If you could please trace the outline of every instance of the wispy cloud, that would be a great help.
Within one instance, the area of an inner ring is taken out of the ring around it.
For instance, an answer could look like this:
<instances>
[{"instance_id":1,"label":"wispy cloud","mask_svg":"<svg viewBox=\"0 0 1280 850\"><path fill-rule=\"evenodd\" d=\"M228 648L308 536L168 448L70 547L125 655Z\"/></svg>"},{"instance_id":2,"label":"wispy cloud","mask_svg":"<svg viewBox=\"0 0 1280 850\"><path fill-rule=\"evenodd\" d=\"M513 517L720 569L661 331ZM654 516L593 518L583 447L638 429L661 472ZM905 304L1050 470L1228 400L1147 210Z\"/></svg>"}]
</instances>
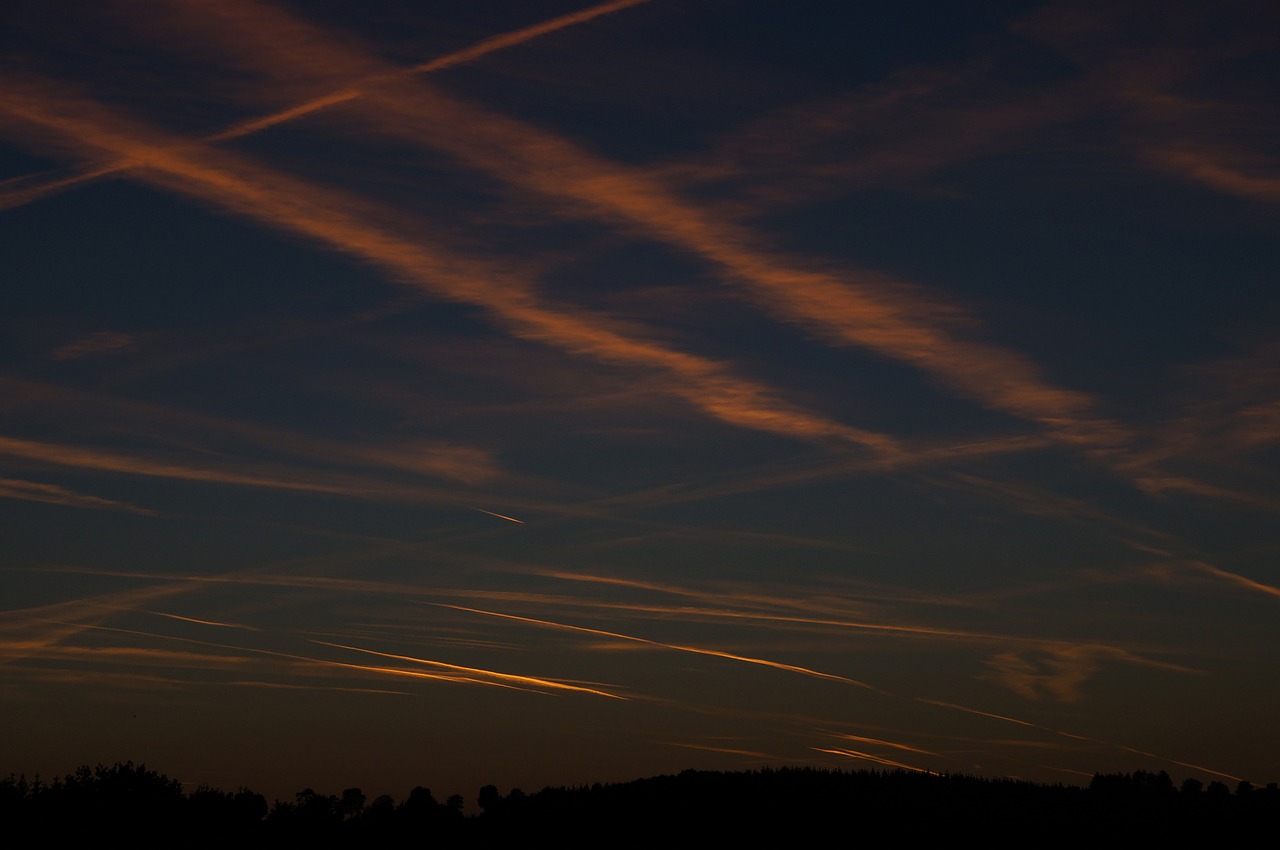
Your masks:
<instances>
[{"instance_id":1,"label":"wispy cloud","mask_svg":"<svg viewBox=\"0 0 1280 850\"><path fill-rule=\"evenodd\" d=\"M135 345L135 338L131 334L109 331L98 331L61 346L51 353L52 359L60 361L74 360L93 356L118 353Z\"/></svg>"},{"instance_id":2,"label":"wispy cloud","mask_svg":"<svg viewBox=\"0 0 1280 850\"><path fill-rule=\"evenodd\" d=\"M236 469L232 467L198 466L85 447L0 437L0 454L51 465L166 479L378 499L395 499L457 502L457 494L435 491L430 488L406 486L358 475L290 470Z\"/></svg>"},{"instance_id":3,"label":"wispy cloud","mask_svg":"<svg viewBox=\"0 0 1280 850\"><path fill-rule=\"evenodd\" d=\"M144 612L152 615L195 624L212 626L220 628L226 628L253 631L260 630L256 627L238 623L231 623L185 616L165 612L151 611Z\"/></svg>"},{"instance_id":4,"label":"wispy cloud","mask_svg":"<svg viewBox=\"0 0 1280 850\"><path fill-rule=\"evenodd\" d=\"M1128 334L1117 311L1057 352L1053 347L1107 289L1097 280L1040 285L1022 227L1070 255L1072 227L1094 228L1044 194L1005 197L930 244L937 213L953 222L971 208L962 193L1024 191L1023 177L1093 198L1155 187L1229 208L1252 216L1273 199L1274 155L1257 147L1257 126L1234 139L1231 94L1199 83L1251 54L1216 44L1187 57L1182 2L1128 58L1117 19L1147 33L1145 14L1099 4L1040 3L1010 39L986 27L957 63L835 78L791 106L725 130L761 105L720 103L704 122L668 122L688 151L719 125L719 143L683 162L644 159L658 148L597 116L676 114L646 78L632 90L597 80L543 90L572 49L656 48L646 27L681 11L659 3L613 27L585 28L485 69L439 73L644 3L606 2L432 58L410 43L364 45L352 34L370 18L243 0L113 4L105 40L136 47L137 79L173 60L155 89L81 76L95 57L42 55L0 80L2 140L71 169L0 182L0 208L109 177L82 200L184 210L174 226L221 214L223 227L274 248L238 255L267 275L318 248L322 259L252 303L230 285L193 330L86 273L31 298L63 317L17 316L20 362L2 379L0 496L35 516L81 525L53 544L23 529L9 572L43 602L72 587L147 587L0 615L5 688L29 701L63 686L191 701L220 686L423 696L447 689L456 711L477 694L586 718L605 734L743 759L838 760L918 770L963 758L1045 772L1079 759L1151 757L1145 750L1063 730L1103 735L1122 673L1174 690L1224 661L1262 662L1266 635L1239 654L1206 627L1280 598L1262 564L1272 547L1255 514L1276 508L1266 462L1280 440L1273 352L1205 364L1179 397L1156 399L1200 337L1100 376L1109 346L1132 353L1152 327ZM805 249L883 204L920 213L889 245L849 240L829 259ZM1137 233L1100 227L1123 254L1119 275L1164 261L1134 248L1162 225ZM149 239L126 218L84 237L105 255L132 238ZM154 540L118 542L125 512L153 516ZM10 214L18 226L40 228L75 198ZM1174 718L1134 736L1177 751ZM1126 175L1103 184L1073 179L1101 159ZM1027 313L1059 324L1042 340L1034 324L995 324ZM1003 727L1024 742L944 734ZM1184 496L1216 501L1186 524ZM1134 374L1156 376L1131 396L1115 390ZM21 239L10 254L23 264L43 248ZM749 681L790 683L736 698ZM980 261L949 272L953 249ZM1082 268L1114 258L1076 251ZM1071 299L1064 318L1041 299Z\"/></svg>"},{"instance_id":5,"label":"wispy cloud","mask_svg":"<svg viewBox=\"0 0 1280 850\"><path fill-rule=\"evenodd\" d=\"M1190 568L1235 586L1258 592L1273 597L1280 598L1280 587L1263 583L1239 574L1224 570L1207 563L1194 561L1185 563Z\"/></svg>"},{"instance_id":6,"label":"wispy cloud","mask_svg":"<svg viewBox=\"0 0 1280 850\"><path fill-rule=\"evenodd\" d=\"M164 582L140 588L25 608L0 611L0 663L11 662L52 648L119 615L122 610L129 610L190 591L193 585L182 582Z\"/></svg>"},{"instance_id":7,"label":"wispy cloud","mask_svg":"<svg viewBox=\"0 0 1280 850\"><path fill-rule=\"evenodd\" d=\"M1072 740L1099 745L1186 767L1238 781L1240 777L1211 768L1190 763L1125 745L1074 733L997 713L988 712L962 705L917 696L917 701L949 710L958 711L1041 731Z\"/></svg>"},{"instance_id":8,"label":"wispy cloud","mask_svg":"<svg viewBox=\"0 0 1280 850\"><path fill-rule=\"evenodd\" d=\"M400 79L450 68L474 61L494 52L515 47L543 36L645 3L650 0L613 0L516 30L486 38L468 47L411 67L394 70L383 69L346 87L266 115L240 122L201 140L210 143L231 141L304 117L312 113L354 100L362 95L360 84L384 84ZM51 194L75 187L87 182L120 174L138 166L138 161L126 157L115 161L101 164L74 175L48 179L37 176L11 179L0 184L0 210L26 204ZM312 53L295 40L288 45L297 49L292 57L302 61L317 60L321 66L334 56L316 45L319 55ZM244 10L223 10L230 12L231 19L246 19ZM177 15L164 20L171 25L191 20ZM190 10L209 18L210 9L192 6ZM173 0L173 5L180 5L184 0ZM376 64L370 61L365 67L374 68ZM259 44L269 47L270 41Z\"/></svg>"},{"instance_id":9,"label":"wispy cloud","mask_svg":"<svg viewBox=\"0 0 1280 850\"><path fill-rule=\"evenodd\" d=\"M1025 145L1049 129L1075 119L1089 102L1080 88L1066 82L1050 88L1039 81L1016 85L999 57L983 53L952 66L912 66L848 92L788 105L760 116L723 134L707 152L651 168L654 178L703 195L709 187L728 197L715 206L738 218L759 219L797 202L810 203L861 189L883 187L929 194L956 194L956 189L941 185L935 175L951 166Z\"/></svg>"},{"instance_id":10,"label":"wispy cloud","mask_svg":"<svg viewBox=\"0 0 1280 850\"><path fill-rule=\"evenodd\" d=\"M121 511L150 516L156 514L152 510L123 502L76 492L58 485L17 479L0 478L0 498L40 502L79 508Z\"/></svg>"},{"instance_id":11,"label":"wispy cloud","mask_svg":"<svg viewBox=\"0 0 1280 850\"><path fill-rule=\"evenodd\" d=\"M513 517L468 505L466 506L468 508L487 515L510 522L518 524L524 524L524 521Z\"/></svg>"},{"instance_id":12,"label":"wispy cloud","mask_svg":"<svg viewBox=\"0 0 1280 850\"><path fill-rule=\"evenodd\" d=\"M1107 4L1048 3L1015 25L1019 34L1042 42L1077 64L1093 101L1121 106L1124 126L1117 132L1136 163L1228 195L1271 203L1280 199L1280 164L1269 141L1275 124L1266 99L1232 97L1232 86L1220 87L1218 96L1199 91L1196 82L1215 75L1230 75L1232 65L1275 49L1280 18L1268 3L1241 3L1228 8L1211 8L1195 3L1107 5ZM1210 42L1193 37L1210 27L1225 35Z\"/></svg>"},{"instance_id":13,"label":"wispy cloud","mask_svg":"<svg viewBox=\"0 0 1280 850\"><path fill-rule=\"evenodd\" d=\"M842 682L864 688L873 687L862 682L842 676L796 665L705 648L661 642L630 635L526 617L453 605L440 605L456 610L515 621L541 627L590 634L652 646L657 648L721 658L751 664L759 665L818 678Z\"/></svg>"},{"instance_id":14,"label":"wispy cloud","mask_svg":"<svg viewBox=\"0 0 1280 850\"><path fill-rule=\"evenodd\" d=\"M860 760L895 768L921 773L934 773L929 770L870 753L844 748L828 748L812 747L814 751L837 755L852 759Z\"/></svg>"},{"instance_id":15,"label":"wispy cloud","mask_svg":"<svg viewBox=\"0 0 1280 850\"><path fill-rule=\"evenodd\" d=\"M925 468L944 468L986 458L1042 451L1053 444L1048 438L1033 434L964 441L904 444L902 450L889 455L865 457L832 458L828 455L801 459L789 458L783 462L755 468L738 469L717 478L669 484L595 500L595 505L640 508L657 505L668 506L757 492L803 487L828 481L877 476L900 476L905 472Z\"/></svg>"},{"instance_id":16,"label":"wispy cloud","mask_svg":"<svg viewBox=\"0 0 1280 850\"><path fill-rule=\"evenodd\" d=\"M1280 201L1280 174L1275 173L1278 162L1243 162L1229 151L1204 147L1197 149L1183 147L1156 149L1147 152L1146 157L1154 165L1192 181L1224 193L1270 202Z\"/></svg>"},{"instance_id":17,"label":"wispy cloud","mask_svg":"<svg viewBox=\"0 0 1280 850\"><path fill-rule=\"evenodd\" d=\"M382 652L368 649L321 641L312 641L322 645L417 664L434 669L448 671L450 675L461 674L465 677L476 677L480 681L491 681L523 688L588 694L622 700L627 697L598 688L589 687L561 680L507 673L464 666L433 660ZM416 671L404 670L393 668L360 668L377 670L394 674L417 675Z\"/></svg>"},{"instance_id":18,"label":"wispy cloud","mask_svg":"<svg viewBox=\"0 0 1280 850\"><path fill-rule=\"evenodd\" d=\"M1185 674L1196 674L1204 672L1178 664L1149 659L1110 646L1077 645L1054 648L1030 655L1019 652L1005 652L997 654L987 661L991 671L988 678L1005 686L1024 697L1035 700L1045 695L1051 696L1062 702L1074 702L1080 699L1082 686L1100 670L1100 661L1104 659Z\"/></svg>"},{"instance_id":19,"label":"wispy cloud","mask_svg":"<svg viewBox=\"0 0 1280 850\"><path fill-rule=\"evenodd\" d=\"M889 278L868 271L828 272L806 261L763 250L761 236L686 202L638 172L601 159L564 138L465 103L421 82L374 87L350 103L378 131L443 151L483 173L558 203L554 210L620 224L701 258L781 319L806 327L827 341L856 347L914 366L953 391L993 409L1037 423L1053 435L1076 445L1111 446L1126 439L1123 428L1092 413L1093 402L1085 393L1053 386L1026 357L988 343L960 338L950 329L953 311ZM275 9L243 0L212 16L199 9L199 40L203 50L217 43L231 61L281 79L292 78L322 55L327 70L366 79L377 60L352 43ZM378 73L395 76L404 70L387 67ZM863 433L861 442L885 444Z\"/></svg>"},{"instance_id":20,"label":"wispy cloud","mask_svg":"<svg viewBox=\"0 0 1280 850\"><path fill-rule=\"evenodd\" d=\"M536 340L577 354L656 371L668 377L664 389L714 418L736 426L808 440L828 440L891 452L895 442L886 436L839 423L786 402L764 386L735 376L724 364L628 335L603 316L553 307L534 294L531 283L498 266L432 245L420 235L410 237L374 223L390 219L405 224L404 216L367 201L290 178L237 156L173 138L115 116L101 107L63 92L57 86L11 80L0 100L0 108L38 130L46 142L99 156L123 156L144 167L140 174L147 179L274 227L291 230L387 270L394 280L436 296L481 307L496 325L522 338Z\"/></svg>"},{"instance_id":21,"label":"wispy cloud","mask_svg":"<svg viewBox=\"0 0 1280 850\"><path fill-rule=\"evenodd\" d=\"M136 400L105 392L13 378L0 378L0 387L13 399L22 399L27 422L79 420L81 429L105 434L112 438L122 435L142 436L153 446L167 444L183 447L193 442L218 445L223 455L243 454L246 448L312 461L322 466L370 467L417 474L474 486L488 483L507 476L491 450L455 441L394 439L376 442L325 438L311 432L207 414ZM16 452L22 448L21 440L8 447Z\"/></svg>"},{"instance_id":22,"label":"wispy cloud","mask_svg":"<svg viewBox=\"0 0 1280 850\"><path fill-rule=\"evenodd\" d=\"M741 756L775 762L781 760L765 753L752 750L704 744L670 741L659 741L663 745L710 752Z\"/></svg>"},{"instance_id":23,"label":"wispy cloud","mask_svg":"<svg viewBox=\"0 0 1280 850\"><path fill-rule=\"evenodd\" d=\"M842 733L837 735L838 738L863 743L868 743L929 756L937 756L938 753L904 744L873 738L855 735L847 733Z\"/></svg>"},{"instance_id":24,"label":"wispy cloud","mask_svg":"<svg viewBox=\"0 0 1280 850\"><path fill-rule=\"evenodd\" d=\"M477 600L600 617L649 620L772 629L800 634L812 631L829 641L842 635L866 635L931 644L1005 648L989 666L1005 677L991 676L1025 696L1045 692L1061 698L1093 675L1104 660L1185 674L1200 673L1197 669L1151 657L1159 651L1014 632L986 632L890 617L869 599L849 598L824 590L809 597L762 592L758 585L700 587L524 568L517 572L611 587L623 592L614 598L541 593L532 591L373 581L355 578L261 572L178 576L95 570L93 575L160 580L187 587L233 585L321 590L348 596L391 597L540 627L593 635L609 639L598 647L614 650L634 645L713 656L841 681L884 692L881 688L855 679L736 652L646 638L613 630L600 629L439 600ZM876 601L914 608L924 601L935 606L947 600L923 600L916 594L881 595ZM644 598L653 594L696 600L703 604L673 604ZM1047 659L1045 670L1023 658ZM508 569L497 563L489 568L501 571Z\"/></svg>"},{"instance_id":25,"label":"wispy cloud","mask_svg":"<svg viewBox=\"0 0 1280 850\"><path fill-rule=\"evenodd\" d=\"M1280 347L1268 339L1256 344L1240 344L1235 353L1180 369L1182 384L1165 403L1171 414L1156 427L1150 443L1134 460L1148 467L1166 466L1181 469L1193 469L1200 475L1258 486L1250 472L1256 467L1257 456L1280 443L1280 402L1275 399L1274 388L1280 380ZM1233 490L1236 501L1274 507L1276 503L1264 495Z\"/></svg>"},{"instance_id":26,"label":"wispy cloud","mask_svg":"<svg viewBox=\"0 0 1280 850\"><path fill-rule=\"evenodd\" d=\"M266 681L308 687L307 677L327 673L342 673L460 684L489 686L539 693L577 693L623 700L631 698L583 683L517 674L387 653L347 645L311 640L312 644L412 663L413 667L363 664L255 646L230 644L104 625L100 617L97 622L46 622L56 630L40 640L24 640L0 646L8 660L24 659L37 676L66 674L78 676L76 664L92 664L101 673L107 667L130 668L139 665L164 669L168 673L161 681L177 685L192 683L178 675L183 671L220 671L274 665L275 678ZM67 642L70 637L87 633L133 640L196 646L219 650L216 654L132 645L76 645ZM152 589L149 595L172 592L172 588ZM22 625L28 629L33 623L28 617ZM112 606L112 615L119 614L119 606Z\"/></svg>"}]
</instances>

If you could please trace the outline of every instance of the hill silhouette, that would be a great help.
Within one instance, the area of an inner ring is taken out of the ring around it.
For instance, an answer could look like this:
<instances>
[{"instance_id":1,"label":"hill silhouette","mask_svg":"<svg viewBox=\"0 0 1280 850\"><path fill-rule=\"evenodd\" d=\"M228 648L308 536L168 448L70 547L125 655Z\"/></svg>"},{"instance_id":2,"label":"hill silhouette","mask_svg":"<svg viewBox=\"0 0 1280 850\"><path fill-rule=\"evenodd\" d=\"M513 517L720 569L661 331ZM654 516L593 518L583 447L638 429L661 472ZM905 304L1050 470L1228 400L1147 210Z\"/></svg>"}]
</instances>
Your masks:
<instances>
[{"instance_id":1,"label":"hill silhouette","mask_svg":"<svg viewBox=\"0 0 1280 850\"><path fill-rule=\"evenodd\" d=\"M627 782L502 793L492 784L478 790L479 814L464 815L465 799L455 794L440 803L426 786L413 787L401 802L387 795L369 801L357 787L331 795L304 788L292 801L273 801L243 787L232 793L202 786L186 794L180 783L141 765L127 762L79 770L51 781L13 776L0 780L0 815L13 835L39 836L41 840L95 840L106 834L128 835L136 845L180 841L258 846L298 841L325 847L392 846L427 843L445 847L498 847L535 839L555 842L559 846L651 846L655 843L740 842L753 846L776 842L847 840L921 841L976 837L985 840L1049 843L1119 837L1137 840L1245 839L1272 832L1280 819L1280 792L1274 783L1262 789L1241 781L1232 792L1225 784L1188 779L1177 789L1166 773L1097 774L1087 788L958 775L789 768L734 772L688 771Z\"/></svg>"}]
</instances>

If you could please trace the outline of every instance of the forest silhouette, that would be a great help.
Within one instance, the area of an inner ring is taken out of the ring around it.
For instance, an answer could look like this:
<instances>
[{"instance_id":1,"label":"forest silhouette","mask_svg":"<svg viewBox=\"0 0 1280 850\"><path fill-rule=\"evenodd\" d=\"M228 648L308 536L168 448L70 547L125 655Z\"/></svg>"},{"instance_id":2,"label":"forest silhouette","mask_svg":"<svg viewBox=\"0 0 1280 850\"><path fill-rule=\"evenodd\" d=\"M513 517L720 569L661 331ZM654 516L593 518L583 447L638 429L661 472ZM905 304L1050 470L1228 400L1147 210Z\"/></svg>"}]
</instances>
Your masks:
<instances>
[{"instance_id":1,"label":"forest silhouette","mask_svg":"<svg viewBox=\"0 0 1280 850\"><path fill-rule=\"evenodd\" d=\"M503 795L494 784L481 787L474 801L479 813L466 814L466 800L456 793L440 803L426 786L415 787L400 801L385 795L369 801L358 787L327 795L306 787L291 801L273 801L244 787L229 793L203 785L187 793L180 782L140 765L128 762L82 768L50 781L11 775L0 781L0 814L12 834L51 840L99 840L106 835L126 836L135 844L185 843L263 846L296 841L324 847L406 846L497 847L537 838L565 846L649 846L658 841L679 843L739 841L751 846L784 841L876 838L910 841L964 837L1054 844L1103 836L1184 841L1273 836L1280 819L1280 788L1239 782L1233 790L1221 782L1187 779L1177 788L1165 771L1095 775L1087 787L899 771L840 771L805 767L733 772L688 771L622 783L546 788L529 795L516 788Z\"/></svg>"}]
</instances>

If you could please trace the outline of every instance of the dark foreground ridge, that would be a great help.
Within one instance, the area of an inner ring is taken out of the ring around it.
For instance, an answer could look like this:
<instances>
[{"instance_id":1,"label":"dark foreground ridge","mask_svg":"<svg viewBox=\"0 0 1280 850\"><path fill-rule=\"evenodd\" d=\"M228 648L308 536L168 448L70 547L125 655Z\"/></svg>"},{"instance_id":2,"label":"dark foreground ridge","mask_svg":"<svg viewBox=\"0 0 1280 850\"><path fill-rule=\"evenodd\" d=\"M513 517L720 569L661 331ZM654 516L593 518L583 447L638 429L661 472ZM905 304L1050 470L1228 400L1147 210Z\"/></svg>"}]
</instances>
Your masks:
<instances>
[{"instance_id":1,"label":"dark foreground ridge","mask_svg":"<svg viewBox=\"0 0 1280 850\"><path fill-rule=\"evenodd\" d=\"M386 795L369 802L356 787L331 796L304 789L291 801L268 801L248 788L229 793L203 786L186 794L180 782L129 762L80 770L49 782L12 776L0 781L0 814L11 835L38 836L41 840L96 839L112 833L154 846L179 840L202 845L232 841L252 847L299 841L326 847L406 846L499 847L541 838L563 846L645 846L733 840L757 847L772 842L951 839L969 837L1054 845L1104 836L1183 841L1272 836L1280 825L1280 791L1274 783L1258 789L1243 781L1233 791L1222 783L1187 779L1176 789L1167 773L1097 774L1087 788L955 775L790 768L737 772L692 771L616 784L549 788L528 795L516 789L504 795L492 784L478 790L479 815L464 815L465 800L457 794L440 803L426 787L416 787L400 802Z\"/></svg>"}]
</instances>

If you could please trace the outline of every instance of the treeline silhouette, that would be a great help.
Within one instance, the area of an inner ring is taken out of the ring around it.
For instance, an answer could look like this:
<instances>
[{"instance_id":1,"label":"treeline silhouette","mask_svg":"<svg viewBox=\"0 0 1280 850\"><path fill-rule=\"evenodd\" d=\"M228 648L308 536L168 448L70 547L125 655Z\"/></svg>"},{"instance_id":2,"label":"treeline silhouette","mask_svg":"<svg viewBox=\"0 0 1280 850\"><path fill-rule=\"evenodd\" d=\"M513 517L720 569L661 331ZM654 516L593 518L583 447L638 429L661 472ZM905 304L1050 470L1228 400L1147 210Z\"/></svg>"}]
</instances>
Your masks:
<instances>
[{"instance_id":1,"label":"treeline silhouette","mask_svg":"<svg viewBox=\"0 0 1280 850\"><path fill-rule=\"evenodd\" d=\"M1274 783L1263 788L1187 779L1177 789L1167 773L1097 774L1087 788L955 775L790 768L735 772L692 771L616 784L548 788L527 795L517 788L504 795L493 785L482 786L475 801L481 813L466 815L464 798L456 794L439 803L427 787L414 787L401 802L384 795L371 801L356 787L331 796L304 789L291 801L273 801L245 788L230 793L204 786L186 793L180 783L143 766L128 762L79 770L51 781L12 776L0 781L0 816L10 833L51 841L123 836L145 845L176 841L263 846L296 841L329 847L434 845L444 847L497 847L540 838L564 846L651 846L654 842L741 841L753 846L775 841L848 839L910 841L963 837L1056 843L1104 836L1185 841L1273 836L1280 823L1280 791Z\"/></svg>"}]
</instances>

